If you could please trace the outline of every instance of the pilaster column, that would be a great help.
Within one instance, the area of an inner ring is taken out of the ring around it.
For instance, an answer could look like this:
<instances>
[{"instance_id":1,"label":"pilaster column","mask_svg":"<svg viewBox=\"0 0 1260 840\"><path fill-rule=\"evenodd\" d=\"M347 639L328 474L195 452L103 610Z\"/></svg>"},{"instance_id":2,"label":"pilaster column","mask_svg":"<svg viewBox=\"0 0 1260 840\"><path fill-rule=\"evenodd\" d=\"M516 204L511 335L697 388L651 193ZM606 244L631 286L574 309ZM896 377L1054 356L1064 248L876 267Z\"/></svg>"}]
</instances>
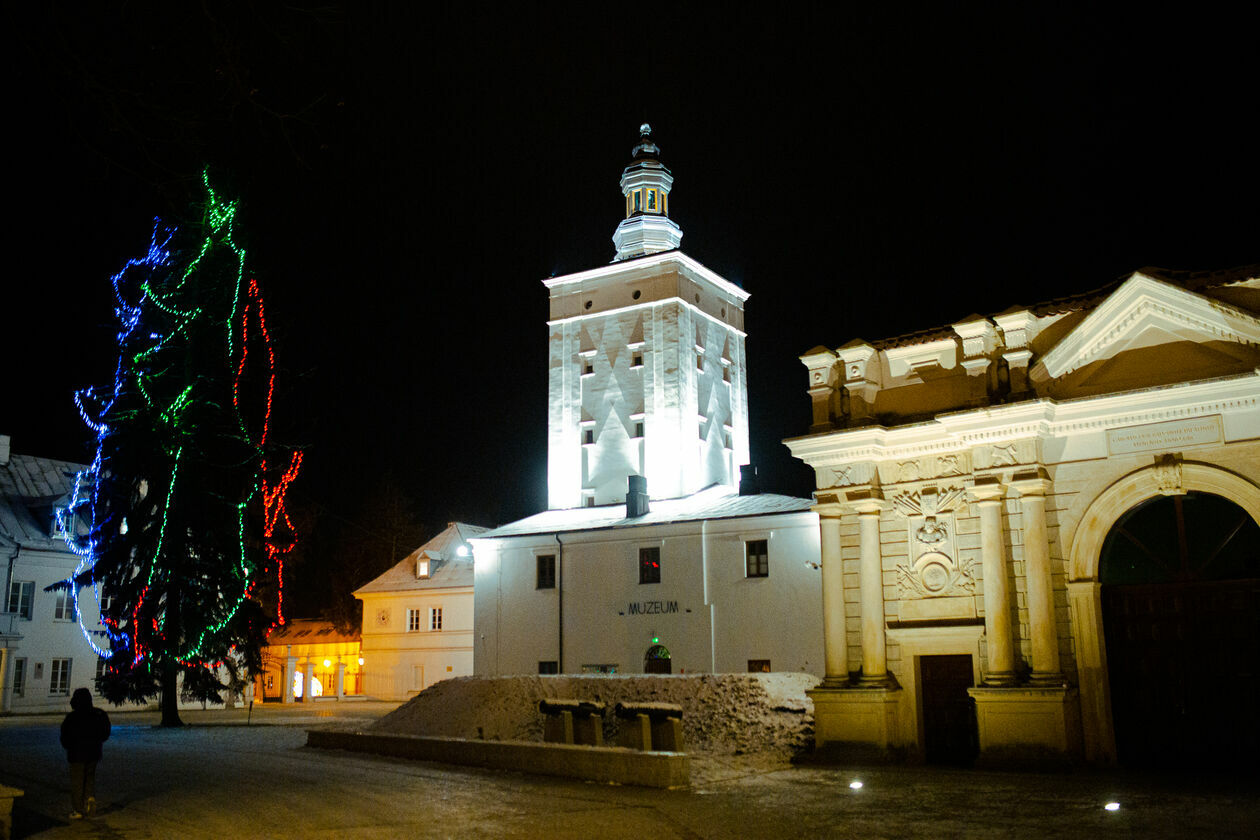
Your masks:
<instances>
[{"instance_id":1,"label":"pilaster column","mask_svg":"<svg viewBox=\"0 0 1260 840\"><path fill-rule=\"evenodd\" d=\"M825 667L825 685L834 686L847 684L849 678L848 665L846 621L840 528L841 522L837 511L820 512L822 599Z\"/></svg>"},{"instance_id":2,"label":"pilaster column","mask_svg":"<svg viewBox=\"0 0 1260 840\"><path fill-rule=\"evenodd\" d=\"M1061 685L1064 679L1060 669L1057 629L1054 611L1052 581L1045 511L1046 495L1051 486L1050 481L1039 473L1018 473L1011 485L1021 496L1026 587L1026 593L1031 629L1032 671L1030 682L1035 685Z\"/></svg>"},{"instance_id":3,"label":"pilaster column","mask_svg":"<svg viewBox=\"0 0 1260 840\"><path fill-rule=\"evenodd\" d=\"M980 510L981 548L985 614L985 630L988 664L982 683L987 686L1010 686L1016 684L1009 588L1001 518L1001 507L1005 489L997 480L979 483L967 493Z\"/></svg>"},{"instance_id":4,"label":"pilaster column","mask_svg":"<svg viewBox=\"0 0 1260 840\"><path fill-rule=\"evenodd\" d=\"M344 688L346 665L344 661L339 659L336 666L336 696L338 700L343 699L345 695Z\"/></svg>"},{"instance_id":5,"label":"pilaster column","mask_svg":"<svg viewBox=\"0 0 1260 840\"><path fill-rule=\"evenodd\" d=\"M294 683L296 671L296 665L297 661L296 657L290 655L286 657L282 675L282 691L283 703L290 704L294 702Z\"/></svg>"},{"instance_id":6,"label":"pilaster column","mask_svg":"<svg viewBox=\"0 0 1260 840\"><path fill-rule=\"evenodd\" d=\"M860 682L863 687L886 687L892 682L887 670L882 557L880 545L880 514L888 503L867 490L865 498L856 499L850 498L850 505L859 513L860 559L860 598L862 614L862 668Z\"/></svg>"},{"instance_id":7,"label":"pilaster column","mask_svg":"<svg viewBox=\"0 0 1260 840\"><path fill-rule=\"evenodd\" d=\"M311 694L313 671L312 661L308 653L303 671L303 702L309 702L313 699Z\"/></svg>"}]
</instances>

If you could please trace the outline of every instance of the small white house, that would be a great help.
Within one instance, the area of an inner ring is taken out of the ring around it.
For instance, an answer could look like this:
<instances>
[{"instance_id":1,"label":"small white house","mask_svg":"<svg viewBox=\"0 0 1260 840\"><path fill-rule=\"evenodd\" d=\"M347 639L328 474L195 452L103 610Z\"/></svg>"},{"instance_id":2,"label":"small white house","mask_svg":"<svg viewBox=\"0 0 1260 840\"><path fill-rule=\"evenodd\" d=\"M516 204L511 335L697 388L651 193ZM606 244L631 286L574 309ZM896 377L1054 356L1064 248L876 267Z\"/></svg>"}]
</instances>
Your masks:
<instances>
[{"instance_id":1,"label":"small white house","mask_svg":"<svg viewBox=\"0 0 1260 840\"><path fill-rule=\"evenodd\" d=\"M391 569L352 593L363 602L361 647L364 694L381 699L402 700L443 679L473 674L473 561L469 540L487 529L461 523L450 523L448 527Z\"/></svg>"},{"instance_id":2,"label":"small white house","mask_svg":"<svg viewBox=\"0 0 1260 840\"><path fill-rule=\"evenodd\" d=\"M84 630L80 626L74 598L67 592L45 592L46 587L71 575L80 560L68 547L55 512L67 505L81 464L11 453L10 436L0 436L0 560L3 577L3 599L0 603L0 712L67 711L69 696L78 687L88 687L94 695L99 658L84 634L99 626L99 608L89 589L80 593L77 609L84 611ZM102 633L95 643L104 644Z\"/></svg>"}]
</instances>

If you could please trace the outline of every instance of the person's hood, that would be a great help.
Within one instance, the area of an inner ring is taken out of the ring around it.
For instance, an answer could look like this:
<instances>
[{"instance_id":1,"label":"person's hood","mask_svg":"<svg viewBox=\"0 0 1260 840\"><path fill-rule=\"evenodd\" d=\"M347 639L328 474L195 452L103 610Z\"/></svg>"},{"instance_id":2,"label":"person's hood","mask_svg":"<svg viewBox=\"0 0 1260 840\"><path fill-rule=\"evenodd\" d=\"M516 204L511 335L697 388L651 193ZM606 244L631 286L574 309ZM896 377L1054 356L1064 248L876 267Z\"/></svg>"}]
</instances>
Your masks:
<instances>
[{"instance_id":1,"label":"person's hood","mask_svg":"<svg viewBox=\"0 0 1260 840\"><path fill-rule=\"evenodd\" d=\"M86 688L79 688L74 693L70 701L71 709L78 711L84 711L93 707L92 699L90 691Z\"/></svg>"}]
</instances>

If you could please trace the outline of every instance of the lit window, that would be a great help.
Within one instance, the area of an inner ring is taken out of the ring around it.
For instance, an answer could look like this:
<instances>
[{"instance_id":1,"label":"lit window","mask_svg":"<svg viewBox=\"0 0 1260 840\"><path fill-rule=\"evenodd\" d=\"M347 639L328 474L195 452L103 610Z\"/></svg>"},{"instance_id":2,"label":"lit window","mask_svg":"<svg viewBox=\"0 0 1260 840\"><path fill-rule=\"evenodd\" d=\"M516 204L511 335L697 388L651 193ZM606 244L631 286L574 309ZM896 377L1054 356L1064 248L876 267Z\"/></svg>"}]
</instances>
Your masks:
<instances>
[{"instance_id":1,"label":"lit window","mask_svg":"<svg viewBox=\"0 0 1260 840\"><path fill-rule=\"evenodd\" d=\"M746 574L748 578L759 577L768 577L768 540L750 540L745 543L746 549Z\"/></svg>"},{"instance_id":2,"label":"lit window","mask_svg":"<svg viewBox=\"0 0 1260 840\"><path fill-rule=\"evenodd\" d=\"M34 581L18 581L11 581L7 606L7 612L15 614L21 618L29 620L32 616L32 606L34 590Z\"/></svg>"},{"instance_id":3,"label":"lit window","mask_svg":"<svg viewBox=\"0 0 1260 840\"><path fill-rule=\"evenodd\" d=\"M428 559L418 559L416 565L416 574L417 578L428 578L430 575L430 564Z\"/></svg>"},{"instance_id":4,"label":"lit window","mask_svg":"<svg viewBox=\"0 0 1260 840\"><path fill-rule=\"evenodd\" d=\"M68 592L62 591L56 594L56 600L54 610L54 620L59 621L73 621L77 620L73 596Z\"/></svg>"},{"instance_id":5,"label":"lit window","mask_svg":"<svg viewBox=\"0 0 1260 840\"><path fill-rule=\"evenodd\" d=\"M26 658L14 658L12 690L13 696L18 697L24 696L27 662Z\"/></svg>"},{"instance_id":6,"label":"lit window","mask_svg":"<svg viewBox=\"0 0 1260 840\"><path fill-rule=\"evenodd\" d=\"M442 630L442 607L431 607L429 613L429 629L432 631L438 631Z\"/></svg>"},{"instance_id":7,"label":"lit window","mask_svg":"<svg viewBox=\"0 0 1260 840\"><path fill-rule=\"evenodd\" d=\"M771 661L768 659L750 659L748 662L748 673L771 673Z\"/></svg>"},{"instance_id":8,"label":"lit window","mask_svg":"<svg viewBox=\"0 0 1260 840\"><path fill-rule=\"evenodd\" d=\"M407 609L407 632L418 632L421 628L421 610L417 609Z\"/></svg>"},{"instance_id":9,"label":"lit window","mask_svg":"<svg viewBox=\"0 0 1260 840\"><path fill-rule=\"evenodd\" d=\"M536 589L548 589L555 588L556 582L556 567L554 555L542 555L537 557L537 566Z\"/></svg>"},{"instance_id":10,"label":"lit window","mask_svg":"<svg viewBox=\"0 0 1260 840\"><path fill-rule=\"evenodd\" d=\"M634 211L638 212L641 208L642 204L642 191L634 191Z\"/></svg>"},{"instance_id":11,"label":"lit window","mask_svg":"<svg viewBox=\"0 0 1260 840\"><path fill-rule=\"evenodd\" d=\"M51 661L50 683L49 694L53 696L69 696L69 689L71 658L58 658Z\"/></svg>"},{"instance_id":12,"label":"lit window","mask_svg":"<svg viewBox=\"0 0 1260 840\"><path fill-rule=\"evenodd\" d=\"M558 674L558 663L554 660L550 660L548 661L539 661L538 666L538 673L541 675L551 675Z\"/></svg>"},{"instance_id":13,"label":"lit window","mask_svg":"<svg viewBox=\"0 0 1260 840\"><path fill-rule=\"evenodd\" d=\"M639 584L661 583L660 547L639 548Z\"/></svg>"},{"instance_id":14,"label":"lit window","mask_svg":"<svg viewBox=\"0 0 1260 840\"><path fill-rule=\"evenodd\" d=\"M648 190L648 197L647 210L656 210L656 190Z\"/></svg>"}]
</instances>

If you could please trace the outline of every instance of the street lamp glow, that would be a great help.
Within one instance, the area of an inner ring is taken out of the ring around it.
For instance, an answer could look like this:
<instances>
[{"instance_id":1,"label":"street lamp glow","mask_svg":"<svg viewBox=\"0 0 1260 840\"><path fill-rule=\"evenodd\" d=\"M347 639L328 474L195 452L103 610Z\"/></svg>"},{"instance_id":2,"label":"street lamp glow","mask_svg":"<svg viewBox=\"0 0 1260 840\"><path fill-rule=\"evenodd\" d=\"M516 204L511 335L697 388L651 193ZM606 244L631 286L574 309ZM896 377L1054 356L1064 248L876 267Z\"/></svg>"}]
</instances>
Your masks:
<instances>
[{"instance_id":1,"label":"street lamp glow","mask_svg":"<svg viewBox=\"0 0 1260 840\"><path fill-rule=\"evenodd\" d=\"M1105 804L1104 808L1108 811L1113 812L1120 810L1120 803L1112 801Z\"/></svg>"},{"instance_id":2,"label":"street lamp glow","mask_svg":"<svg viewBox=\"0 0 1260 840\"><path fill-rule=\"evenodd\" d=\"M862 789L864 785L862 781L858 780L852 780L849 785L850 789L857 790Z\"/></svg>"}]
</instances>

